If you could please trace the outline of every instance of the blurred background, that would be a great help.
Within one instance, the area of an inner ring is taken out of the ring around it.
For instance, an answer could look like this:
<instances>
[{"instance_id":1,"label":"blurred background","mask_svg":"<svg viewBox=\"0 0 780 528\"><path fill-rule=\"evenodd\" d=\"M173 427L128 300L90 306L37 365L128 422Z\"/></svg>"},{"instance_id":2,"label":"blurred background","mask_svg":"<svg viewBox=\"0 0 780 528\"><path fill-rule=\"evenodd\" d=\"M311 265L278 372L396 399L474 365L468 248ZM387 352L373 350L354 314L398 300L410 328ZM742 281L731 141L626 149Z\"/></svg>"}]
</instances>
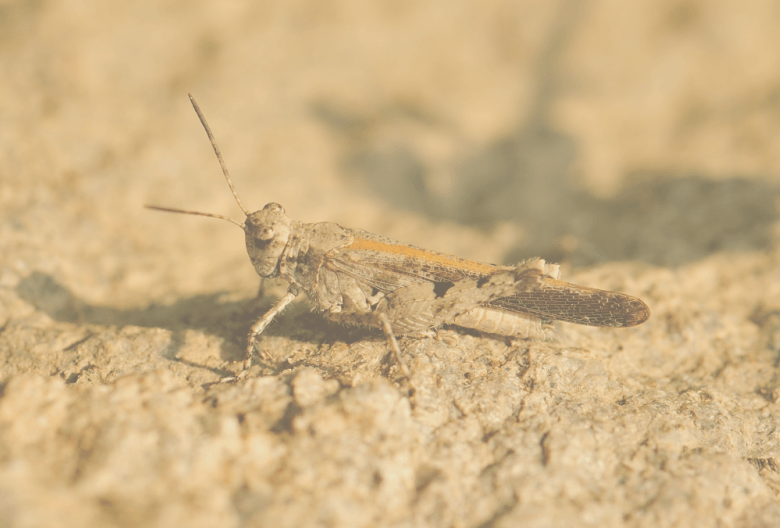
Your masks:
<instances>
[{"instance_id":1,"label":"blurred background","mask_svg":"<svg viewBox=\"0 0 780 528\"><path fill-rule=\"evenodd\" d=\"M242 232L221 221L161 214L141 208L145 202L241 217L186 95L193 92L211 124L245 205L254 210L273 200L284 205L291 218L309 222L328 220L480 261L508 263L536 255L574 267L628 260L659 266L681 266L719 252L765 250L776 245L780 167L780 6L776 1L608 0L430 2L334 0L326 2L180 1L115 2L87 0L39 1L0 1L0 283L11 285L34 269L55 278L87 299L137 304L199 292L255 287L256 278L244 255Z\"/></svg>"}]
</instances>

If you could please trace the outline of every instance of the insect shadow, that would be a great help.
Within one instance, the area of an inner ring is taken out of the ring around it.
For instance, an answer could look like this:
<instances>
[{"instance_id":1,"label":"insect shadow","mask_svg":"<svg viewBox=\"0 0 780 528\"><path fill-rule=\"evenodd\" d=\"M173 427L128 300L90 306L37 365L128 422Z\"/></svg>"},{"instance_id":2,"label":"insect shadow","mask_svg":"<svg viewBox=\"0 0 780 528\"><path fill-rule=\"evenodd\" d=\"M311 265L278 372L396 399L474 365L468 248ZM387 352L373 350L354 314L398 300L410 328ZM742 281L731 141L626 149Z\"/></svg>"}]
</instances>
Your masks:
<instances>
[{"instance_id":1,"label":"insect shadow","mask_svg":"<svg viewBox=\"0 0 780 528\"><path fill-rule=\"evenodd\" d=\"M171 331L171 343L162 355L169 360L213 371L221 377L233 375L226 369L217 369L196 364L177 356L184 344L187 330L197 330L222 339L220 354L225 361L241 361L247 329L259 313L266 311L274 299L261 299L258 304L254 299L226 300L224 291L192 296L166 305L156 304L140 309L122 309L92 304L81 299L49 275L35 271L17 285L15 291L19 297L56 321L88 325L126 327L161 328ZM283 337L294 342L321 345L340 341L348 344L364 339L369 335L381 339L379 331L354 327L342 327L328 322L315 314L311 314L305 305L293 305L287 313L265 331L265 335ZM282 359L274 364L265 363L264 367L273 372L287 369L286 360Z\"/></svg>"}]
</instances>

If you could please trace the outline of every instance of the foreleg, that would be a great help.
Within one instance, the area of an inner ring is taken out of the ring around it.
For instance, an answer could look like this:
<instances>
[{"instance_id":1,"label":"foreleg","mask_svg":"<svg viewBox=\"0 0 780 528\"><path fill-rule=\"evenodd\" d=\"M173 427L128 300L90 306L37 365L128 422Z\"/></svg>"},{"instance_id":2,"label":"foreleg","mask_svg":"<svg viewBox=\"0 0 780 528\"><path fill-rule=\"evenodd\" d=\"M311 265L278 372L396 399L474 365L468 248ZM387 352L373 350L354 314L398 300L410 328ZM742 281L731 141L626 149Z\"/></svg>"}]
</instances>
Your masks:
<instances>
[{"instance_id":1,"label":"foreleg","mask_svg":"<svg viewBox=\"0 0 780 528\"><path fill-rule=\"evenodd\" d=\"M245 371L249 369L251 365L251 358L255 343L258 337L271 322L278 315L295 299L299 292L296 286L291 285L286 294L267 312L251 327L243 364L243 370Z\"/></svg>"}]
</instances>

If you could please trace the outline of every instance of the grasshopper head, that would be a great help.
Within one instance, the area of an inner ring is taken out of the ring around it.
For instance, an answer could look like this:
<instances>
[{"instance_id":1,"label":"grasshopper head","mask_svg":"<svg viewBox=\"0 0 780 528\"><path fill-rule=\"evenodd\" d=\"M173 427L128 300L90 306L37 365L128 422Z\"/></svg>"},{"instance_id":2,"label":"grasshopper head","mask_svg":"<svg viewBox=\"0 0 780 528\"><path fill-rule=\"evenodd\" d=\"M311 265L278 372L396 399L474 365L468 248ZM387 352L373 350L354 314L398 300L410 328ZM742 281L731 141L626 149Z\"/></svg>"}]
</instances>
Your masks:
<instances>
[{"instance_id":1,"label":"grasshopper head","mask_svg":"<svg viewBox=\"0 0 780 528\"><path fill-rule=\"evenodd\" d=\"M228 217L216 214L149 205L145 207L162 211L203 216L217 218L228 221L242 228L245 232L246 245L248 254L258 274L263 277L275 277L279 272L279 262L289 238L291 229L291 221L286 215L283 207L277 203L269 203L261 210L251 213L244 207L234 186L213 135L198 105L190 93L189 98L206 132L222 169L223 174L238 206L246 216L245 222L241 223Z\"/></svg>"},{"instance_id":2,"label":"grasshopper head","mask_svg":"<svg viewBox=\"0 0 780 528\"><path fill-rule=\"evenodd\" d=\"M244 225L247 252L258 274L263 277L272 277L277 273L279 261L290 236L291 220L286 216L284 208L280 204L271 202L262 209L248 215Z\"/></svg>"}]
</instances>

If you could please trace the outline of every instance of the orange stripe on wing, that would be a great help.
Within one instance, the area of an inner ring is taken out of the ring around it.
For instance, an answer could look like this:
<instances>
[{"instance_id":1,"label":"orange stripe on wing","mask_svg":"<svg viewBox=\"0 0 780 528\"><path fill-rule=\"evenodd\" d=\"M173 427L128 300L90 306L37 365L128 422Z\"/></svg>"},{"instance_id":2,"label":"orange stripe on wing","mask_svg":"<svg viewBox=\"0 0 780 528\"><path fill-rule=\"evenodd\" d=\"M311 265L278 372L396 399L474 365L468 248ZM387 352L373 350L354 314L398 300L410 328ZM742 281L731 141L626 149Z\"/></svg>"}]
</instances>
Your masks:
<instances>
[{"instance_id":1,"label":"orange stripe on wing","mask_svg":"<svg viewBox=\"0 0 780 528\"><path fill-rule=\"evenodd\" d=\"M483 275L490 275L500 270L498 267L471 261L453 256L434 252L398 244L391 244L359 238L355 238L353 242L344 248L351 250L369 250L405 256L427 262L439 264L443 266L471 272Z\"/></svg>"}]
</instances>

